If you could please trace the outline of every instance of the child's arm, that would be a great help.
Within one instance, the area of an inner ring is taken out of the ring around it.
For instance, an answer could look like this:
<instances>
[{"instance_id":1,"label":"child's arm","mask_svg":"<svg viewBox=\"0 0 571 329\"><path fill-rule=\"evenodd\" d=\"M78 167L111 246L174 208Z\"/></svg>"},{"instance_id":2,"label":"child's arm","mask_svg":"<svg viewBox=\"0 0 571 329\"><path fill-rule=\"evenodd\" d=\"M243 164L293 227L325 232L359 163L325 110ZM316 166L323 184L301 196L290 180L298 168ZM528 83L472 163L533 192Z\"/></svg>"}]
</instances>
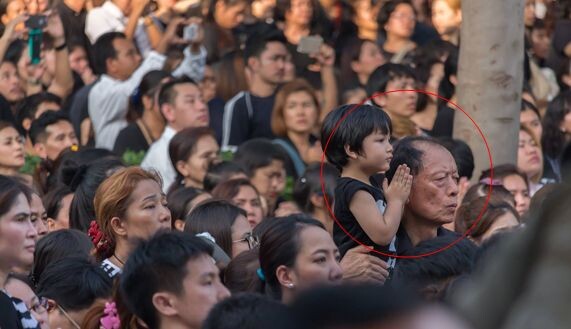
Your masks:
<instances>
[{"instance_id":1,"label":"child's arm","mask_svg":"<svg viewBox=\"0 0 571 329\"><path fill-rule=\"evenodd\" d=\"M410 175L410 169L405 165L401 165L397 170L389 187L385 178L383 187L387 201L387 207L384 214L380 212L372 195L365 191L357 191L351 200L349 208L352 213L365 232L374 243L380 245L388 245L396 234L401 220L405 203L409 196L412 183L412 175Z\"/></svg>"}]
</instances>

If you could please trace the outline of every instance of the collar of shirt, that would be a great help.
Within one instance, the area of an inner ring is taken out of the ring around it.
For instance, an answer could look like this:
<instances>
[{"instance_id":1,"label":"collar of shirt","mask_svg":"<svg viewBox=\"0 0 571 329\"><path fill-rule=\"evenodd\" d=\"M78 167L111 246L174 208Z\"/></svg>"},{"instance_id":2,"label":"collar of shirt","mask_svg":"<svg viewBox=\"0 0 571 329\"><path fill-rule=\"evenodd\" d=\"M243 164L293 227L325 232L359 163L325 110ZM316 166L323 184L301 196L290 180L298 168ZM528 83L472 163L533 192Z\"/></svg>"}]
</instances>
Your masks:
<instances>
[{"instance_id":1,"label":"collar of shirt","mask_svg":"<svg viewBox=\"0 0 571 329\"><path fill-rule=\"evenodd\" d=\"M174 136L175 134L176 136L177 131L176 131L169 125L167 125L162 134L161 139L163 139L163 138L170 141Z\"/></svg>"},{"instance_id":2,"label":"collar of shirt","mask_svg":"<svg viewBox=\"0 0 571 329\"><path fill-rule=\"evenodd\" d=\"M109 15L117 19L122 21L126 21L127 19L119 7L118 7L111 1L107 1L101 6L102 10L106 11Z\"/></svg>"}]
</instances>

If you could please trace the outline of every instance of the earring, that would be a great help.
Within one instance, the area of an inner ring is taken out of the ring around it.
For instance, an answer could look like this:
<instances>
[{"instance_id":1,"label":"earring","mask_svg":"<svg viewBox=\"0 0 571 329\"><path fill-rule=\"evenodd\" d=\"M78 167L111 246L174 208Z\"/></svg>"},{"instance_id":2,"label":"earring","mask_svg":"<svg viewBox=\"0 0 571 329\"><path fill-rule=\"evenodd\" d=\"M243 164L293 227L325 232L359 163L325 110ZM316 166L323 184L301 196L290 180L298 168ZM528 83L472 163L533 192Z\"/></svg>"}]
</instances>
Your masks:
<instances>
[{"instance_id":1,"label":"earring","mask_svg":"<svg viewBox=\"0 0 571 329\"><path fill-rule=\"evenodd\" d=\"M291 289L295 286L294 285L293 283L288 283L286 286Z\"/></svg>"}]
</instances>

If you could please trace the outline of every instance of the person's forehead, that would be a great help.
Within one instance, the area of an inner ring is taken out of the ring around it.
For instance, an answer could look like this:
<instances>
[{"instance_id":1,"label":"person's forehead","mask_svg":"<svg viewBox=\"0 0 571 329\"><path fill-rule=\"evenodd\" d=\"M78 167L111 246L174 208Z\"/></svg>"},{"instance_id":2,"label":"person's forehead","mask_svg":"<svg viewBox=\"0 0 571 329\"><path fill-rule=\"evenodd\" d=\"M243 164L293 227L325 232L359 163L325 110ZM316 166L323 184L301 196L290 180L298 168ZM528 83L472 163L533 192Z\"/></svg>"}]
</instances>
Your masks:
<instances>
[{"instance_id":1,"label":"person's forehead","mask_svg":"<svg viewBox=\"0 0 571 329\"><path fill-rule=\"evenodd\" d=\"M439 145L435 145L426 143L419 143L417 146L423 153L421 160L422 165L420 169L419 174L432 174L436 172L443 171L457 171L457 168L455 160L450 152L444 147Z\"/></svg>"},{"instance_id":2,"label":"person's forehead","mask_svg":"<svg viewBox=\"0 0 571 329\"><path fill-rule=\"evenodd\" d=\"M184 280L195 280L209 273L214 273L218 274L218 269L215 264L215 260L211 256L207 254L203 254L188 260L186 264L187 274Z\"/></svg>"},{"instance_id":3,"label":"person's forehead","mask_svg":"<svg viewBox=\"0 0 571 329\"><path fill-rule=\"evenodd\" d=\"M267 43L262 55L282 55L284 56L288 54L288 50L287 49L283 43L278 41L272 41Z\"/></svg>"},{"instance_id":4,"label":"person's forehead","mask_svg":"<svg viewBox=\"0 0 571 329\"><path fill-rule=\"evenodd\" d=\"M51 133L49 134L56 133L66 132L73 129L71 123L66 120L61 120L46 127L46 132Z\"/></svg>"}]
</instances>

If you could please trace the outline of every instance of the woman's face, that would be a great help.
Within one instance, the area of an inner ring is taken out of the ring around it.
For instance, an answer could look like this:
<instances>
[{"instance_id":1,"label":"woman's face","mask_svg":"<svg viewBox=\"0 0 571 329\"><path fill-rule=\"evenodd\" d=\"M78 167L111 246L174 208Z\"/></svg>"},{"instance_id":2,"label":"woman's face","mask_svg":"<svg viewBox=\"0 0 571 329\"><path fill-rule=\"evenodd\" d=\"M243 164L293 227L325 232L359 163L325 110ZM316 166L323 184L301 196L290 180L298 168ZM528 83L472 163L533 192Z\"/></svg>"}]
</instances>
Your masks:
<instances>
[{"instance_id":1,"label":"woman's face","mask_svg":"<svg viewBox=\"0 0 571 329\"><path fill-rule=\"evenodd\" d=\"M436 63L431 66L430 76L426 84L425 90L438 94L438 90L440 83L442 80L444 76L444 64L442 63ZM437 96L429 95L429 96L433 101L437 101Z\"/></svg>"},{"instance_id":2,"label":"woman's face","mask_svg":"<svg viewBox=\"0 0 571 329\"><path fill-rule=\"evenodd\" d=\"M139 182L133 191L130 198L130 203L127 209L125 219L124 217L125 228L128 238L136 238L147 239L161 229L170 229L171 225L171 213L167 206L166 197L158 183L156 181L148 179Z\"/></svg>"},{"instance_id":3,"label":"woman's face","mask_svg":"<svg viewBox=\"0 0 571 329\"><path fill-rule=\"evenodd\" d=\"M519 133L518 158L517 165L519 170L526 174L529 179L540 173L543 165L542 160L542 155L541 151L539 147L531 135L521 129Z\"/></svg>"},{"instance_id":4,"label":"woman's face","mask_svg":"<svg viewBox=\"0 0 571 329\"><path fill-rule=\"evenodd\" d=\"M71 69L80 75L84 73L87 68L89 67L89 63L87 55L84 48L80 47L75 47L71 52L68 57L69 57L69 62Z\"/></svg>"},{"instance_id":5,"label":"woman's face","mask_svg":"<svg viewBox=\"0 0 571 329\"><path fill-rule=\"evenodd\" d=\"M338 249L333 240L327 231L321 228L314 226L309 226L301 230L299 238L299 251L295 261L292 273L292 282L297 291L305 290L319 284L340 284L343 276L342 270L339 264L340 256Z\"/></svg>"},{"instance_id":6,"label":"woman's face","mask_svg":"<svg viewBox=\"0 0 571 329\"><path fill-rule=\"evenodd\" d=\"M211 135L207 135L200 138L196 144L194 151L186 161L183 166L182 173L186 180L190 182L192 186L201 188L209 165L219 159L219 146L216 140Z\"/></svg>"},{"instance_id":7,"label":"woman's face","mask_svg":"<svg viewBox=\"0 0 571 329\"><path fill-rule=\"evenodd\" d=\"M544 59L549 55L551 39L548 33L547 29L534 29L531 33L531 37L533 54L540 59Z\"/></svg>"},{"instance_id":8,"label":"woman's face","mask_svg":"<svg viewBox=\"0 0 571 329\"><path fill-rule=\"evenodd\" d=\"M526 183L522 177L516 174L507 176L503 179L502 184L508 190L509 190L514 197L516 210L520 216L524 215L528 211L530 203L530 198L528 188Z\"/></svg>"},{"instance_id":9,"label":"woman's face","mask_svg":"<svg viewBox=\"0 0 571 329\"><path fill-rule=\"evenodd\" d=\"M37 232L30 219L30 206L24 194L20 193L16 198L13 205L7 213L0 217L0 265L3 270L9 270L13 267L27 268L32 265L35 247L35 240Z\"/></svg>"},{"instance_id":10,"label":"woman's face","mask_svg":"<svg viewBox=\"0 0 571 329\"><path fill-rule=\"evenodd\" d=\"M231 200L235 205L246 211L247 215L247 219L252 229L256 226L262 221L263 217L263 212L259 195L256 192L253 187L246 185L242 185L239 189L238 194Z\"/></svg>"},{"instance_id":11,"label":"woman's face","mask_svg":"<svg viewBox=\"0 0 571 329\"><path fill-rule=\"evenodd\" d=\"M447 1L443 0L437 0L432 3L432 21L435 28L440 35L446 35L457 31L460 27L462 19L461 12L460 10L456 11L448 5Z\"/></svg>"},{"instance_id":12,"label":"woman's face","mask_svg":"<svg viewBox=\"0 0 571 329\"><path fill-rule=\"evenodd\" d=\"M55 219L48 218L48 232L51 232L62 229L69 229L69 216L71 203L73 199L74 194L69 194L61 199L61 208L57 214Z\"/></svg>"},{"instance_id":13,"label":"woman's face","mask_svg":"<svg viewBox=\"0 0 571 329\"><path fill-rule=\"evenodd\" d=\"M11 127L6 127L0 131L0 167L8 168L13 169L19 169L25 164L24 149L24 139L15 128Z\"/></svg>"},{"instance_id":14,"label":"woman's face","mask_svg":"<svg viewBox=\"0 0 571 329\"><path fill-rule=\"evenodd\" d=\"M8 2L8 4L6 8L6 12L1 18L2 24L5 26L17 17L25 12L25 5L23 1L17 0L13 0Z\"/></svg>"},{"instance_id":15,"label":"woman's face","mask_svg":"<svg viewBox=\"0 0 571 329\"><path fill-rule=\"evenodd\" d=\"M25 97L25 94L21 84L21 81L19 76L15 65L9 62L3 62L0 66L0 93L8 102L12 103L17 102L21 100Z\"/></svg>"},{"instance_id":16,"label":"woman's face","mask_svg":"<svg viewBox=\"0 0 571 329\"><path fill-rule=\"evenodd\" d=\"M216 5L215 14L215 19L217 24L224 29L232 29L239 25L244 19L246 11L248 7L248 3L244 1L233 5L226 5L223 0L218 0Z\"/></svg>"},{"instance_id":17,"label":"woman's face","mask_svg":"<svg viewBox=\"0 0 571 329\"><path fill-rule=\"evenodd\" d=\"M361 47L359 56L358 61L353 62L352 69L358 74L363 74L368 77L375 69L385 63L385 60L381 52L379 47L374 43L370 41L364 41Z\"/></svg>"},{"instance_id":18,"label":"woman's face","mask_svg":"<svg viewBox=\"0 0 571 329\"><path fill-rule=\"evenodd\" d=\"M520 124L524 126L533 132L535 136L534 136L537 140L541 139L543 129L542 126L541 121L537 114L532 110L526 110L520 113Z\"/></svg>"},{"instance_id":19,"label":"woman's face","mask_svg":"<svg viewBox=\"0 0 571 329\"><path fill-rule=\"evenodd\" d=\"M412 7L407 4L399 4L391 14L389 19L385 26L385 30L387 34L391 34L397 37L409 39L414 31L416 17Z\"/></svg>"},{"instance_id":20,"label":"woman's face","mask_svg":"<svg viewBox=\"0 0 571 329\"><path fill-rule=\"evenodd\" d=\"M46 223L47 219L47 215L46 210L41 199L38 195L34 193L31 198L30 207L31 214L30 218L37 232L36 240L38 240L42 237L48 233L48 231Z\"/></svg>"},{"instance_id":21,"label":"woman's face","mask_svg":"<svg viewBox=\"0 0 571 329\"><path fill-rule=\"evenodd\" d=\"M246 237L252 234L252 229L245 216L239 215L235 220L231 228L232 236L232 258L236 257L236 256L245 251L250 250L250 246Z\"/></svg>"},{"instance_id":22,"label":"woman's face","mask_svg":"<svg viewBox=\"0 0 571 329\"><path fill-rule=\"evenodd\" d=\"M299 91L290 94L286 99L283 111L284 121L287 131L290 132L302 134L310 133L316 126L318 118L318 110L313 98L307 91Z\"/></svg>"},{"instance_id":23,"label":"woman's face","mask_svg":"<svg viewBox=\"0 0 571 329\"><path fill-rule=\"evenodd\" d=\"M21 281L17 279L10 279L5 286L6 291L12 296L22 300L31 314L39 323L41 329L49 329L48 314L46 308L42 305L40 305L40 301L39 299L28 285Z\"/></svg>"},{"instance_id":24,"label":"woman's face","mask_svg":"<svg viewBox=\"0 0 571 329\"><path fill-rule=\"evenodd\" d=\"M313 5L312 0L291 0L290 5L290 9L285 13L286 24L294 24L300 26L307 26L310 24L313 13Z\"/></svg>"},{"instance_id":25,"label":"woman's face","mask_svg":"<svg viewBox=\"0 0 571 329\"><path fill-rule=\"evenodd\" d=\"M512 212L509 211L495 219L494 221L485 233L481 237L481 241L484 241L488 239L492 236L499 231L515 227L519 225L519 221Z\"/></svg>"},{"instance_id":26,"label":"woman's face","mask_svg":"<svg viewBox=\"0 0 571 329\"><path fill-rule=\"evenodd\" d=\"M272 160L270 164L267 166L256 169L250 181L256 188L259 192L261 196L265 197L270 205L273 205L282 191L282 181L284 180L283 173L284 166L282 161L278 160Z\"/></svg>"}]
</instances>

